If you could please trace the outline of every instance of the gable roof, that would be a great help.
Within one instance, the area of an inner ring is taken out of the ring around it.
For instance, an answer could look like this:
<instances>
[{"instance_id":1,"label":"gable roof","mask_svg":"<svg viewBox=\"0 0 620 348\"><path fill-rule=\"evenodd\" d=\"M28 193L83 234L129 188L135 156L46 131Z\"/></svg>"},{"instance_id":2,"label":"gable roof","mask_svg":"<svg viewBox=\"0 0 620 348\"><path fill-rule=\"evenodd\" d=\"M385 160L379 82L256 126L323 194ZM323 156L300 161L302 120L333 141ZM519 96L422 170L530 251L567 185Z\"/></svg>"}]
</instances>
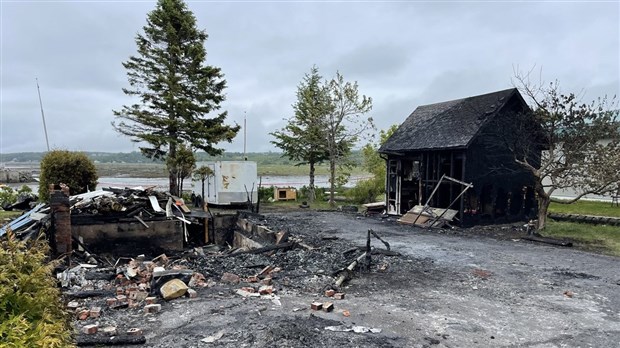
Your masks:
<instances>
[{"instance_id":1,"label":"gable roof","mask_svg":"<svg viewBox=\"0 0 620 348\"><path fill-rule=\"evenodd\" d=\"M476 96L433 104L419 106L413 112L400 126L394 133L379 149L379 153L395 153L414 150L425 150L455 148L465 148L476 135L485 121L495 116L514 95L518 95L522 103L525 103L516 88L504 90Z\"/></svg>"}]
</instances>

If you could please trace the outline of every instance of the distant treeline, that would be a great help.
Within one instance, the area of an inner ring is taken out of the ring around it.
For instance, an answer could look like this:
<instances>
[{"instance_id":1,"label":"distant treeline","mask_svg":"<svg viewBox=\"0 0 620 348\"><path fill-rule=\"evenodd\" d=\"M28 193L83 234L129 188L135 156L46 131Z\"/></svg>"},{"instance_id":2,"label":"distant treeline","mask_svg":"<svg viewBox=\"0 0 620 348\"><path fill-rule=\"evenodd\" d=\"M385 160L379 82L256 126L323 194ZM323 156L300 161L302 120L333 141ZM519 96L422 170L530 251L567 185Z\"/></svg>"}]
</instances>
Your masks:
<instances>
[{"instance_id":1,"label":"distant treeline","mask_svg":"<svg viewBox=\"0 0 620 348\"><path fill-rule=\"evenodd\" d=\"M153 163L154 161L144 156L139 152L120 153L96 152L85 152L89 158L98 163ZM260 165L293 165L297 163L292 161L277 152L264 152L262 153L246 153L247 160L256 162ZM23 152L21 153L14 153L2 154L2 162L39 163L45 152ZM197 161L230 160L244 160L244 154L240 152L226 152L219 156L210 156L203 152L197 152L196 157ZM362 156L361 151L357 150L352 152L351 159L356 165L362 164Z\"/></svg>"}]
</instances>

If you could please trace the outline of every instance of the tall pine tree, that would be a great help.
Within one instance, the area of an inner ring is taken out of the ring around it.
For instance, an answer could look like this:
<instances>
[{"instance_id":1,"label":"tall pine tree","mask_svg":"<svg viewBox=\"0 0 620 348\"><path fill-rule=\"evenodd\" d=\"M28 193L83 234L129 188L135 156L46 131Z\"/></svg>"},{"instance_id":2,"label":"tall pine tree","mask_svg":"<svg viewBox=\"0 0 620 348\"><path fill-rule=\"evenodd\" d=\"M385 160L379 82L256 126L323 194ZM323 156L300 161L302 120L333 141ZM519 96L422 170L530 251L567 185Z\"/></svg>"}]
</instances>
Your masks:
<instances>
[{"instance_id":1,"label":"tall pine tree","mask_svg":"<svg viewBox=\"0 0 620 348\"><path fill-rule=\"evenodd\" d=\"M321 81L317 66L313 66L310 72L306 74L297 89L297 101L293 106L294 114L283 129L270 133L275 139L272 143L283 150L284 155L294 161L298 161L298 165L309 164L309 201L313 201L315 197L315 166L328 158L328 151L325 140L325 117L330 113L331 105L327 88Z\"/></svg>"},{"instance_id":2,"label":"tall pine tree","mask_svg":"<svg viewBox=\"0 0 620 348\"><path fill-rule=\"evenodd\" d=\"M159 0L154 10L147 15L147 24L143 27L144 33L137 34L136 41L138 54L122 64L127 71L130 88L124 88L123 92L127 95L139 98L139 103L123 106L121 110L113 111L118 121L111 123L118 132L131 137L132 141L143 144L140 149L143 154L153 159L165 160L168 165L170 192L179 195L176 163L177 149L180 144L184 144L193 149L200 149L211 155L220 154L223 150L213 146L222 141L231 142L239 130L239 125L230 126L224 124L227 115L226 111L211 115L219 110L225 98L223 91L227 84L220 69L205 64L207 54L203 44L208 36L204 30L197 29L195 17L182 0Z\"/></svg>"}]
</instances>

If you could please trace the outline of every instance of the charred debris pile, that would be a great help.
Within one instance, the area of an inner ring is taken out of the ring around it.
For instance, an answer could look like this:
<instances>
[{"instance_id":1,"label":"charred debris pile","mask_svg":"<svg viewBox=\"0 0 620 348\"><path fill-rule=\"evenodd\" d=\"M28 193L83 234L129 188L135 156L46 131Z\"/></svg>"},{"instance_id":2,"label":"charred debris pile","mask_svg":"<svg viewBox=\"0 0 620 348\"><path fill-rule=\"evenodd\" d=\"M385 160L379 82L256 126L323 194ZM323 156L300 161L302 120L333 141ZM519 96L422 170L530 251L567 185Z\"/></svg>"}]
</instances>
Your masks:
<instances>
[{"instance_id":1,"label":"charred debris pile","mask_svg":"<svg viewBox=\"0 0 620 348\"><path fill-rule=\"evenodd\" d=\"M338 238L336 233L296 233L295 229L277 226L275 232L267 226L274 221L261 215L248 212L213 213L187 207L182 200L161 192L139 189L107 189L70 197L55 190L49 205L39 204L0 230L3 235L9 227L22 239L28 239L43 228L58 252L64 234L69 233L70 245L65 253L57 253L63 262L56 275L63 292L68 310L73 315L77 344L81 346L144 344L153 329L149 323L173 305L170 301L190 302L197 298L217 299L240 297L253 301L269 301L276 306L281 306L280 294L303 293L326 301L307 303L307 310L333 311L338 299L345 297L345 282L359 272L386 271L396 255L385 241L375 242L381 237L369 230L367 245L355 246ZM152 244L158 240L164 241L140 254L136 252L141 243ZM120 248L121 244L128 244L130 249ZM140 238L129 239L127 235Z\"/></svg>"}]
</instances>

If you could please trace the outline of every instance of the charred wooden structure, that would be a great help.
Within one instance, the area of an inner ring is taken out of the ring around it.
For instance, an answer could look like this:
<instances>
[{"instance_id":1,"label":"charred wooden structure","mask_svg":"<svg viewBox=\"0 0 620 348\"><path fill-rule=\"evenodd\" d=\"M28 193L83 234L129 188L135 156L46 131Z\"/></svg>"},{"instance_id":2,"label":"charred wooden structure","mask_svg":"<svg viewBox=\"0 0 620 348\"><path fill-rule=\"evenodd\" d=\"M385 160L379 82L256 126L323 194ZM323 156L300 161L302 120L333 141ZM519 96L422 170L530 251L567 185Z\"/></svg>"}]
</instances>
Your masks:
<instances>
[{"instance_id":1,"label":"charred wooden structure","mask_svg":"<svg viewBox=\"0 0 620 348\"><path fill-rule=\"evenodd\" d=\"M515 161L515 153L526 153L530 164L539 166L541 149L524 148L540 142L534 141L541 133L537 132L532 113L516 88L492 93L417 107L379 150L387 165L386 190L387 213L401 215L416 205L424 204L443 174L474 185L452 208L459 211L458 216L462 226L522 219L535 212L536 207L533 176ZM460 194L462 187L453 181L443 181L428 205L439 208L445 208ZM524 131L523 127L530 127L531 131Z\"/></svg>"}]
</instances>

